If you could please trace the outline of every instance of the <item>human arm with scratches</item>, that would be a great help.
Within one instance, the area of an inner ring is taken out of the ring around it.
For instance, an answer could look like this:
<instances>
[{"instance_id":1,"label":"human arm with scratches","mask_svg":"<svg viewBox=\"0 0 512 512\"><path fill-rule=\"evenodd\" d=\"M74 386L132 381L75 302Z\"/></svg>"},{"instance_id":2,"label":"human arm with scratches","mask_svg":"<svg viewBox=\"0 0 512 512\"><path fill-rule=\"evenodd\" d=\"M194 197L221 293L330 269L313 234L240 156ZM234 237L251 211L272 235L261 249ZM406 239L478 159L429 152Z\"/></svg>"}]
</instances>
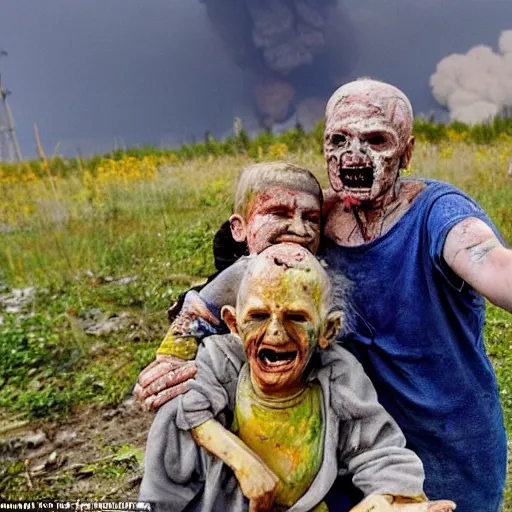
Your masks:
<instances>
[{"instance_id":1,"label":"human arm with scratches","mask_svg":"<svg viewBox=\"0 0 512 512\"><path fill-rule=\"evenodd\" d=\"M189 379L193 378L196 372L195 359L199 343L206 337L224 332L226 330L221 323L220 314L221 305L234 305L238 288L238 284L247 264L247 258L241 258L219 274L198 292L194 291L187 292L183 305L173 322L165 338L157 351L156 360L140 373L135 393L138 399L146 408L155 410L169 400L185 392L189 386Z\"/></svg>"},{"instance_id":2,"label":"human arm with scratches","mask_svg":"<svg viewBox=\"0 0 512 512\"><path fill-rule=\"evenodd\" d=\"M470 217L455 225L448 233L443 251L443 257L449 267L469 285L495 305L507 311L512 312L512 250L505 248L491 228L479 218Z\"/></svg>"},{"instance_id":3,"label":"human arm with scratches","mask_svg":"<svg viewBox=\"0 0 512 512\"><path fill-rule=\"evenodd\" d=\"M191 329L186 325L195 319L201 319L205 328L201 334L195 330L195 337L186 336L191 352L197 347L197 343L208 333L214 332L218 324L218 318L209 309L207 303L211 303L209 308L215 311L224 304L219 304L217 308L211 306L216 297L209 298L208 287L221 273L233 265L238 259L247 254L247 244L243 242L238 242L232 237L229 220L224 222L215 235L213 241L213 251L217 272L208 278L207 283L193 288L185 293L169 308L168 313L171 326L158 351L155 359L140 373L134 392L139 402L149 409L155 410L169 400L185 392L188 388L188 380L195 375L195 366L193 360L179 357L169 349L173 344L173 340L180 340L184 333L189 333ZM217 284L221 286L224 281L220 277Z\"/></svg>"}]
</instances>

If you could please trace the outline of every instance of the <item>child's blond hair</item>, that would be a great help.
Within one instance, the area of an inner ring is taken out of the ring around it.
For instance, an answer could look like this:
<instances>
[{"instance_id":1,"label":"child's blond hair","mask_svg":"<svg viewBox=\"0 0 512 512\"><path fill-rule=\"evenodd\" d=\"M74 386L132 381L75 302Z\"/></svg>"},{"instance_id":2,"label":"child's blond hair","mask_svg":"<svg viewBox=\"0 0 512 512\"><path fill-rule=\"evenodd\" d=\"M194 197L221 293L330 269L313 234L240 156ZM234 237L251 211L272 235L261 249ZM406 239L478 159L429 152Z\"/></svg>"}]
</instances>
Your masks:
<instances>
[{"instance_id":1,"label":"child's blond hair","mask_svg":"<svg viewBox=\"0 0 512 512\"><path fill-rule=\"evenodd\" d=\"M323 198L321 186L315 176L308 170L293 164L282 162L264 162L250 165L244 168L241 172L236 189L235 196L234 212L241 215L245 219L249 213L250 205L255 193L259 192L270 186L282 186L288 189L313 194L319 201L322 205Z\"/></svg>"}]
</instances>

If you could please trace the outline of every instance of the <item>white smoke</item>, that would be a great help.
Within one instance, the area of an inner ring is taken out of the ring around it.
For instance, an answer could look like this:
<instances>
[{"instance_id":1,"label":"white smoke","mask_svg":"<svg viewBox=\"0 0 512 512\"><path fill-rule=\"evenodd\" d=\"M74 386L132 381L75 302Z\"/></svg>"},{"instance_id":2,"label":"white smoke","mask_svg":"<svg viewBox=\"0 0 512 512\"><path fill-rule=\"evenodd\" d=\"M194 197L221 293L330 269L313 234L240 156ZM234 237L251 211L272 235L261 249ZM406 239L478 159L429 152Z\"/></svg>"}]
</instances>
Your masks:
<instances>
[{"instance_id":1,"label":"white smoke","mask_svg":"<svg viewBox=\"0 0 512 512\"><path fill-rule=\"evenodd\" d=\"M430 78L430 83L433 95L438 102L450 109L450 120L459 121L471 124L488 121L503 111L504 107L512 107L512 30L502 31L499 41L499 49L498 53L493 52L492 48L482 45L470 49L465 55L459 54L453 54L443 59L438 63L436 71Z\"/></svg>"}]
</instances>

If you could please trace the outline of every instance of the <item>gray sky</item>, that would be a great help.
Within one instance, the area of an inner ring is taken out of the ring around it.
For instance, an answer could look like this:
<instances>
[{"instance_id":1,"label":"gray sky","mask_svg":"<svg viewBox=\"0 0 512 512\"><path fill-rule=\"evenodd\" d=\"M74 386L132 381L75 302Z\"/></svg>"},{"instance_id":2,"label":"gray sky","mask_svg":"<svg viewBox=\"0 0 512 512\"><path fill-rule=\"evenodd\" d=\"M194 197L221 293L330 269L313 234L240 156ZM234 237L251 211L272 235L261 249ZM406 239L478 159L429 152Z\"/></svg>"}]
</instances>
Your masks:
<instances>
[{"instance_id":1,"label":"gray sky","mask_svg":"<svg viewBox=\"0 0 512 512\"><path fill-rule=\"evenodd\" d=\"M175 145L195 137L202 139L207 129L219 136L230 131L233 116L252 117L251 75L237 67L208 19L204 4L196 0L3 0L0 15L0 48L9 52L9 57L0 59L0 68L5 86L13 91L10 100L23 154L34 155L32 125L37 122L46 151L51 154L59 142L62 153L73 154L79 149L84 153L111 150L116 140L118 145L148 144ZM464 52L479 43L496 47L500 31L512 28L512 0L341 0L343 10L332 20L334 32L340 26L338 42L331 48L330 61L341 62L337 81L368 75L395 83L410 96L416 112L428 112L438 106L431 95L428 80L440 59L454 52ZM317 85L311 72L299 78L313 90Z\"/></svg>"}]
</instances>

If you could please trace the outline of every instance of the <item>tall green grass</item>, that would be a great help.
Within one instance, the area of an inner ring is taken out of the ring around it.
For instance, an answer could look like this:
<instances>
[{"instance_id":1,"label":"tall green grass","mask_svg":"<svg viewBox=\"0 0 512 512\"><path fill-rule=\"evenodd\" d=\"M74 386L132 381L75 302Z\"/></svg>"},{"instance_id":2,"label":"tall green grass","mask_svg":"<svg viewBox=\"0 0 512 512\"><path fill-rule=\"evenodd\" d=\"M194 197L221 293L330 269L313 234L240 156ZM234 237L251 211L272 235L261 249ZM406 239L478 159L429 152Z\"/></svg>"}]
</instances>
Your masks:
<instances>
[{"instance_id":1,"label":"tall green grass","mask_svg":"<svg viewBox=\"0 0 512 512\"><path fill-rule=\"evenodd\" d=\"M167 328L166 309L175 298L192 284L213 272L212 241L214 233L231 212L235 182L241 168L254 160L277 156L310 168L324 185L328 186L324 161L319 150L319 132L314 146L299 143L305 135L298 129L277 143L270 134L260 135L255 151L234 143L233 156L214 156L216 141L208 141L211 147L197 158L193 152L185 158L161 154L158 172L153 178L93 183L100 159L70 164L59 160L50 164L50 174L43 167L30 182L0 182L5 208L0 210L0 278L8 288L36 285L38 289L35 301L22 316L4 313L0 333L0 415L22 414L31 418L70 414L93 402L104 405L120 403L130 391L138 373L154 356L154 351ZM489 146L457 141L434 144L419 141L415 150L412 175L447 181L467 192L483 206L508 243L512 244L512 181L506 174L512 148L502 136ZM509 314L490 306L486 331L486 343L497 373L508 432L512 432L512 320ZM134 318L134 329L99 339L86 335L81 328L82 317L96 307L105 315L128 311ZM116 285L115 278L138 275L138 280L124 286ZM136 158L155 154L141 149ZM128 157L120 153L112 156L122 162ZM1 167L5 177L11 168ZM58 170L67 165L67 171Z\"/></svg>"}]
</instances>

